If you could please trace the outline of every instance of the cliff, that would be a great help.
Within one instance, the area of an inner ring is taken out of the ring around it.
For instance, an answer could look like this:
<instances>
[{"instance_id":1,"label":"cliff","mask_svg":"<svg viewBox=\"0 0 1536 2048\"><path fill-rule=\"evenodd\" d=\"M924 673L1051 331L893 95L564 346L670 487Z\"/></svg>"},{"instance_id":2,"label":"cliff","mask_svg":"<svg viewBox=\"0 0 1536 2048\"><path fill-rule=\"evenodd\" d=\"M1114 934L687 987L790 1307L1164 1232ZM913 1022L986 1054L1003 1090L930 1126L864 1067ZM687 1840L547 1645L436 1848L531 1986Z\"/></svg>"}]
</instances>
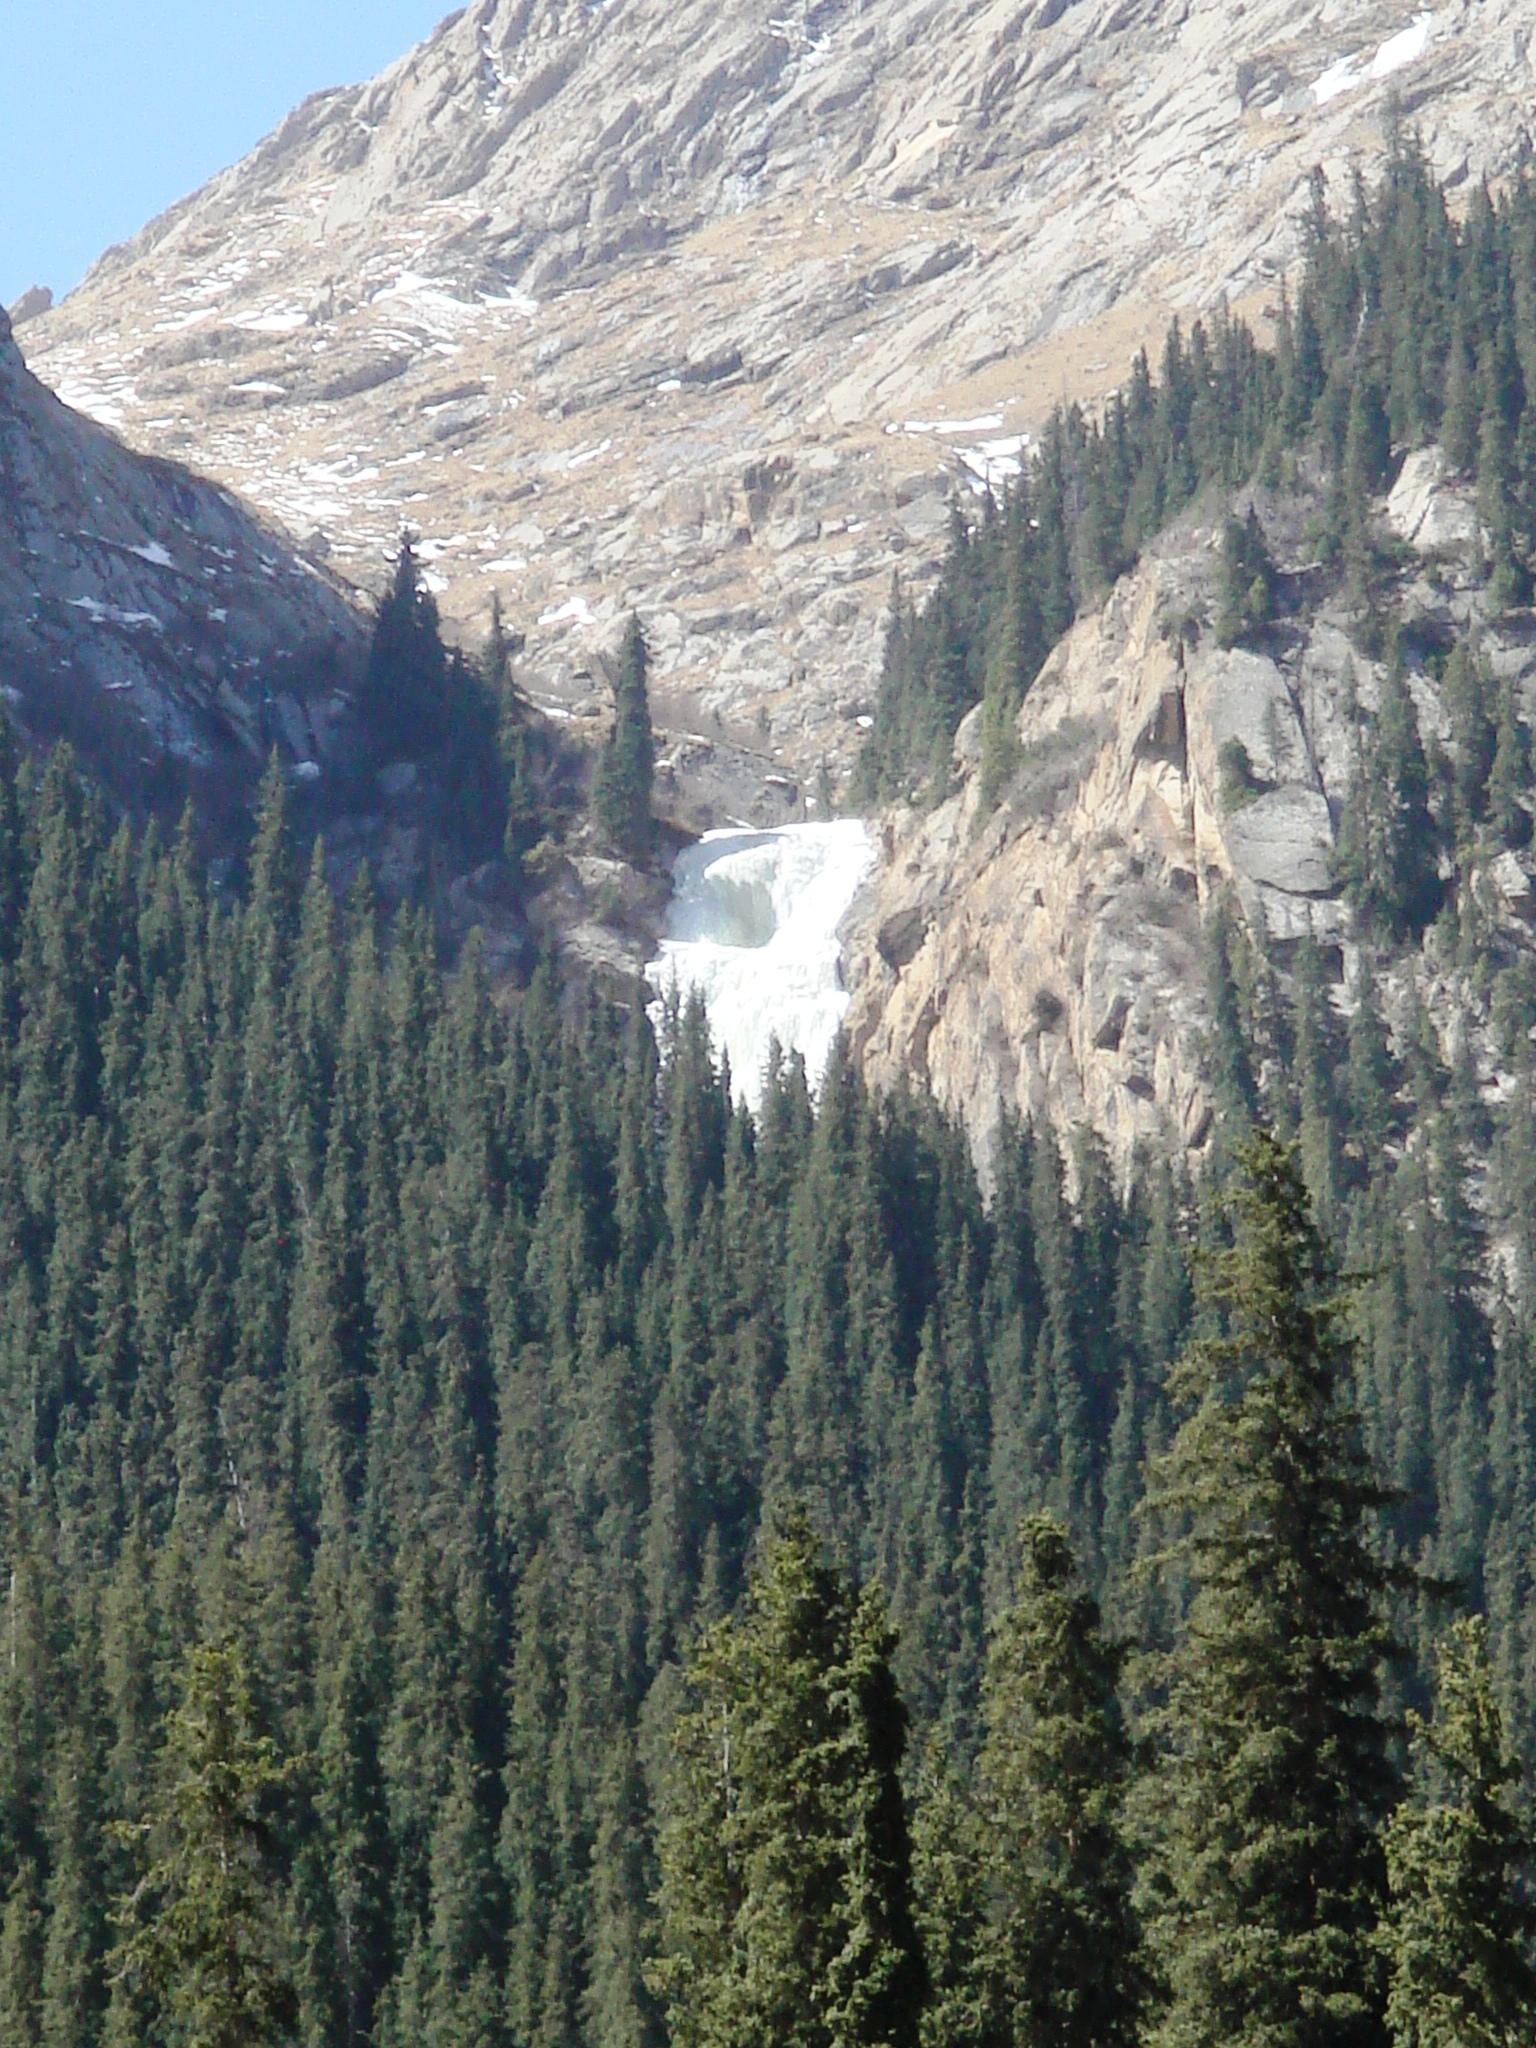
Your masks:
<instances>
[{"instance_id":1,"label":"cliff","mask_svg":"<svg viewBox=\"0 0 1536 2048\"><path fill-rule=\"evenodd\" d=\"M1201 1149L1212 1135L1211 994L1205 935L1212 911L1226 905L1283 977L1303 939L1315 939L1340 1013L1349 1012L1360 933L1335 879L1335 846L1356 752L1380 694L1384 670L1355 644L1359 631L1310 556L1315 496L1251 494L1281 572L1281 616L1249 645L1221 648L1214 638L1220 505L1181 521L1054 652L1019 712L1020 763L995 813L982 815L978 795L979 712L959 729L952 793L930 813L889 813L881 823L881 866L847 930L851 1039L871 1075L887 1085L915 1073L964 1121L984 1163L1003 1116L1046 1117L1066 1131L1087 1117L1125 1170L1139 1147ZM1408 679L1426 748L1442 744L1449 725L1433 658L1475 629L1496 677L1509 678L1527 722L1536 714L1536 638L1528 612L1493 616L1478 563L1476 511L1432 449L1408 458L1379 516L1402 556L1390 597L1414 653ZM1464 1038L1483 1087L1500 1086L1476 976L1462 973L1447 935L1437 926L1381 993L1392 1015L1421 999L1447 1050ZM1487 903L1499 943L1527 948L1536 892L1527 858L1505 850L1461 882Z\"/></svg>"}]
</instances>

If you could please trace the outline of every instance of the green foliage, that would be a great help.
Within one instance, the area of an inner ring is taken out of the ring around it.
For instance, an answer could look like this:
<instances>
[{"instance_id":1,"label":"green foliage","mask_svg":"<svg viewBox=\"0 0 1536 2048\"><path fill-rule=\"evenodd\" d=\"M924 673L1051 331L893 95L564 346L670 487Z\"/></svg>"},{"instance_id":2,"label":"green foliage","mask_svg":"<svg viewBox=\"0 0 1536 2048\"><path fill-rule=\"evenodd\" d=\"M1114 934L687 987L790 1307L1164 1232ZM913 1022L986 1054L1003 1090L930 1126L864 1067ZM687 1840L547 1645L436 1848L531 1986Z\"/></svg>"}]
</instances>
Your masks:
<instances>
[{"instance_id":1,"label":"green foliage","mask_svg":"<svg viewBox=\"0 0 1536 2048\"><path fill-rule=\"evenodd\" d=\"M1218 610L1214 633L1219 645L1229 648L1260 633L1273 615L1277 572L1256 512L1251 506L1244 520L1230 515L1223 524L1217 592Z\"/></svg>"},{"instance_id":2,"label":"green foliage","mask_svg":"<svg viewBox=\"0 0 1536 2048\"><path fill-rule=\"evenodd\" d=\"M436 604L422 574L409 535L403 536L389 587L380 602L354 710L365 758L376 773L403 762L414 766L434 839L464 865L481 863L505 851L515 867L553 822L544 747L534 730L529 707L516 690L511 671L511 645L496 607L489 644L478 668L443 643Z\"/></svg>"},{"instance_id":3,"label":"green foliage","mask_svg":"<svg viewBox=\"0 0 1536 2048\"><path fill-rule=\"evenodd\" d=\"M1165 1464L1174 1418L1166 1373L1190 1319L1188 1189L1145 1164L1125 1191L1091 1139L1003 1123L984 1203L963 1138L924 1097L873 1097L836 1057L813 1106L797 1062L774 1061L759 1114L740 1110L710 1057L706 1019L618 1014L540 968L522 993L493 992L473 951L445 978L419 914L383 923L360 887L342 908L296 864L274 774L238 892L205 888L186 837L117 833L64 761L0 764L0 2034L51 2048L139 2048L173 2034L147 1977L109 1968L110 1907L170 1851L158 1759L195 1645L235 1643L250 1675L252 1729L306 1763L260 1816L272 1859L246 1866L256 1887L253 1955L292 1983L304 2043L347 2048L660 2048L664 2018L644 1971L657 1939L657 1829L680 1658L737 1608L761 1531L796 1493L827 1535L829 1620L769 1658L760 1607L710 1639L755 1741L786 1743L808 1701L826 1741L817 1838L838 1877L831 1913L851 1938L781 1968L790 1926L821 1925L796 1864L763 1850L760 1947L796 2009L854 2038L920 2029L926 2048L1128 2027L1139 1974L1120 1821L1131 1759L1090 1596L1168 1656L1145 1723L1154 1786L1135 1841L1171 2037L1293 2038L1299 1984L1329 1987L1313 2039L1380 2034L1385 1953L1372 1946L1385 1854L1375 1773L1381 1615L1352 1578L1367 1534L1386 1577L1406 1562L1461 1579L1488 1614L1489 1659L1512 1750L1532 1748L1529 1674L1536 1667L1536 973L1528 943L1487 911L1488 857L1528 821L1528 736L1509 688L1470 660L1447 751L1423 748L1420 818L1449 875L1450 917L1430 938L1463 947L1468 1031L1417 999L1415 914L1360 925L1347 984L1330 928L1269 955L1231 905L1207 934L1220 1188L1244 1130L1268 1122L1297 1139L1295 1174L1358 1280L1346 1313L1293 1203L1291 1265L1210 1239L1201 1360L1174 1376L1177 1409L1207 1416ZM903 1699L929 1756L915 1816L916 1937L901 1923L901 1847L892 1798ZM1009 771L1014 802L1056 802L1096 735L1064 730ZM1311 1320L1333 1397L1251 1327L1283 1293ZM1176 413L1206 375L1193 336L1165 360L1170 396L1133 379L1126 404ZM1319 404L1321 363L1298 310L1285 375ZM925 1948L931 1997L895 2015L888 1988ZM1393 421L1431 402L1412 372L1382 380ZM1402 1632L1425 1662L1433 1615L1414 1597L1400 1604ZM1346 1404L1394 1490L1378 1513ZM1101 528L1072 573L1104 574L1114 552ZM879 1581L900 1635L846 1589ZM510 688L504 732L538 735ZM1324 1725L1311 1771L1291 1729ZM1322 1668L1310 1694L1297 1673L1310 1643Z\"/></svg>"},{"instance_id":4,"label":"green foliage","mask_svg":"<svg viewBox=\"0 0 1536 2048\"><path fill-rule=\"evenodd\" d=\"M1132 1770L1132 1748L1121 1724L1117 1695L1120 1653L1102 1634L1097 1602L1081 1586L1064 1527L1049 1515L1035 1515L1022 1527L1017 1602L994 1627L982 1705L985 1734L978 1761L979 1816L988 1916L977 1959L988 2038L1038 2048L1128 2048L1138 2040L1151 1989L1131 1900L1135 1868L1121 1813Z\"/></svg>"},{"instance_id":5,"label":"green foliage","mask_svg":"<svg viewBox=\"0 0 1536 2048\"><path fill-rule=\"evenodd\" d=\"M1090 1169L1083 1217L1067 1202L1055 1150L1012 1131L998 1143L998 1201L988 1214L962 1136L921 1098L874 1099L840 1061L812 1107L798 1063L777 1062L756 1118L734 1108L695 1005L663 1031L558 987L546 966L519 997L494 997L472 952L445 978L420 912L380 922L364 891L335 906L319 860L299 871L274 775L238 896L206 889L189 847L117 836L62 760L0 774L0 1005L0 1294L0 1589L10 1587L0 1691L0 2011L49 2048L140 2048L158 2024L144 1978L106 1974L110 1903L143 1875L117 1827L160 1821L156 1758L195 1643L235 1641L250 1672L257 1727L305 1770L262 1815L275 1834L275 1956L299 1997L299 2039L365 2048L457 2038L655 2048L660 2022L641 1969L654 1935L654 1796L680 1646L737 1602L764 1513L798 1487L831 1537L838 1573L887 1584L902 1640L892 1649L869 1612L847 1654L867 1661L868 1712L894 1716L887 1665L926 1731L942 1720L964 1757L983 1668L983 1587L1007 1582L1019 1512L1050 1497L1077 1534L1128 1554L1135 1451L1121 1450L1114 1516L1100 1498L1115 1403L1141 1418L1156 1407L1154 1363L1113 1354L1100 1300L1138 1297L1151 1227Z\"/></svg>"},{"instance_id":6,"label":"green foliage","mask_svg":"<svg viewBox=\"0 0 1536 2048\"><path fill-rule=\"evenodd\" d=\"M1536 2000L1532 1947L1536 1916L1527 1893L1533 1855L1529 1834L1511 1802L1521 1771L1507 1749L1481 1620L1458 1621L1439 1651L1434 1719L1412 1725L1419 1767L1415 1798L1398 1809L1387 1832L1386 1849L1391 1906L1381 1942L1391 1970L1387 2020L1398 2048L1505 2048L1524 2038Z\"/></svg>"},{"instance_id":7,"label":"green foliage","mask_svg":"<svg viewBox=\"0 0 1536 2048\"><path fill-rule=\"evenodd\" d=\"M413 758L435 752L445 733L448 687L448 655L442 641L437 606L422 577L410 534L402 535L388 589L379 602L357 706L358 714L382 762Z\"/></svg>"},{"instance_id":8,"label":"green foliage","mask_svg":"<svg viewBox=\"0 0 1536 2048\"><path fill-rule=\"evenodd\" d=\"M639 617L631 615L614 680L614 722L596 772L592 798L593 818L601 835L617 851L642 860L650 850L653 834L652 805L654 766L654 746L648 698L649 651Z\"/></svg>"},{"instance_id":9,"label":"green foliage","mask_svg":"<svg viewBox=\"0 0 1536 2048\"><path fill-rule=\"evenodd\" d=\"M1228 815L1241 808L1258 794L1261 786L1255 775L1247 747L1240 738L1233 736L1222 743L1218 751L1217 763L1220 780L1220 797L1223 814Z\"/></svg>"},{"instance_id":10,"label":"green foliage","mask_svg":"<svg viewBox=\"0 0 1536 2048\"><path fill-rule=\"evenodd\" d=\"M687 1668L694 1701L675 1729L676 1777L661 1835L660 1956L651 1973L679 2048L720 2048L769 2040L790 2044L916 2043L926 1982L910 1899L910 1856L900 1778L906 1726L890 1666L893 1638L874 1596L853 1599L821 1559L820 1547L804 1520L791 1516L751 1584L742 1618L718 1625L693 1652Z\"/></svg>"},{"instance_id":11,"label":"green foliage","mask_svg":"<svg viewBox=\"0 0 1536 2048\"><path fill-rule=\"evenodd\" d=\"M1384 1997L1372 1942L1385 1888L1380 1829L1393 1789L1377 1673L1390 1641L1383 1618L1389 1578L1371 1543L1371 1520L1385 1504L1346 1403L1350 1361L1346 1314L1292 1154L1262 1131L1241 1148L1231 1210L1232 1244L1211 1254L1199 1280L1210 1329L1187 1350L1169 1384L1184 1420L1153 1472L1148 1506L1173 1533L1167 1554L1191 1588L1183 1634L1153 1666L1161 1750L1147 1808L1154 1846L1146 1893L1151 1938L1169 1998L1152 2037L1165 2048L1248 2043L1379 2041Z\"/></svg>"},{"instance_id":12,"label":"green foliage","mask_svg":"<svg viewBox=\"0 0 1536 2048\"><path fill-rule=\"evenodd\" d=\"M1400 656L1395 656L1387 667L1374 717L1358 732L1335 858L1336 870L1348 899L1385 938L1399 939L1420 933L1438 909L1442 894L1438 868L1439 836L1430 805L1431 781L1414 705Z\"/></svg>"},{"instance_id":13,"label":"green foliage","mask_svg":"<svg viewBox=\"0 0 1536 2048\"><path fill-rule=\"evenodd\" d=\"M116 1969L159 2010L180 2048L255 2048L291 2040L298 1999L279 1959L279 1905L267 1861L271 1846L266 1803L290 1776L269 1738L257 1735L249 1679L238 1650L222 1644L196 1647L188 1659L184 1695L166 1722L162 1801L130 1832L148 1845L149 1865L121 1910L126 1934L114 1957Z\"/></svg>"}]
</instances>

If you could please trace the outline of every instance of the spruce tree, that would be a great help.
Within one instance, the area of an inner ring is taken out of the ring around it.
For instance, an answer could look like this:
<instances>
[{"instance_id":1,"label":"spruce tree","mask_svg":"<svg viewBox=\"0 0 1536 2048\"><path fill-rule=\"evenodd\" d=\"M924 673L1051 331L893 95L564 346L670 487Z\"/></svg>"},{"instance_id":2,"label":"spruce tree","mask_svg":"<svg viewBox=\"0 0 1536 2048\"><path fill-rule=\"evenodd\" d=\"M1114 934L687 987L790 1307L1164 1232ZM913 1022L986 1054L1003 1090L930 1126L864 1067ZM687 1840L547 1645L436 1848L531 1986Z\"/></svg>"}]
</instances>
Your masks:
<instances>
[{"instance_id":1,"label":"spruce tree","mask_svg":"<svg viewBox=\"0 0 1536 2048\"><path fill-rule=\"evenodd\" d=\"M1228 1205L1232 1244L1207 1256L1199 1289L1208 1327L1170 1375L1170 1396L1185 1415L1170 1449L1153 1468L1148 1505L1176 1532L1166 1557L1190 1585L1189 1611L1176 1643L1150 1666L1161 1752L1147 1803L1152 1849L1145 1896L1153 1948L1167 1985L1167 2004L1151 2036L1163 2048L1372 2048L1383 2040L1383 1976L1373 1940L1385 1886L1380 1827L1394 1791L1377 1669L1390 1644L1382 1613L1388 1578L1372 1547L1371 1524L1384 1499L1361 1445L1358 1420L1346 1404L1351 1348L1342 1298L1293 1154L1262 1130L1243 1144Z\"/></svg>"},{"instance_id":2,"label":"spruce tree","mask_svg":"<svg viewBox=\"0 0 1536 2048\"><path fill-rule=\"evenodd\" d=\"M431 753L442 739L448 678L448 658L441 639L437 604L423 580L411 534L402 534L388 589L378 606L357 705L366 743L380 763Z\"/></svg>"},{"instance_id":3,"label":"spruce tree","mask_svg":"<svg viewBox=\"0 0 1536 2048\"><path fill-rule=\"evenodd\" d=\"M1418 1770L1415 1797L1398 1809L1387 1832L1386 1849L1391 1905L1381 1942L1391 1968L1387 2019L1396 2048L1513 2048L1528 2038L1536 1997L1532 1951L1536 1914L1529 1895L1533 1845L1512 1801L1522 1772L1508 1747L1493 1687L1485 1622L1468 1618L1456 1624L1439 1651L1434 1719L1412 1722Z\"/></svg>"},{"instance_id":4,"label":"spruce tree","mask_svg":"<svg viewBox=\"0 0 1536 2048\"><path fill-rule=\"evenodd\" d=\"M1044 1514L1031 1517L1021 1530L1017 1602L994 1627L983 1699L985 1734L978 1762L980 1835L990 1913L980 1947L981 2002L987 2015L986 2038L1024 2048L1134 2048L1150 1987L1131 1899L1134 1867L1122 1811L1134 1760L1115 1697L1121 1653L1103 1634L1096 1600L1082 1587L1063 1524Z\"/></svg>"},{"instance_id":5,"label":"spruce tree","mask_svg":"<svg viewBox=\"0 0 1536 2048\"><path fill-rule=\"evenodd\" d=\"M596 773L593 789L593 813L599 831L617 851L642 860L651 849L653 834L652 806L654 765L654 743L648 698L649 650L638 615L630 616L614 682L614 722Z\"/></svg>"},{"instance_id":6,"label":"spruce tree","mask_svg":"<svg viewBox=\"0 0 1536 2048\"><path fill-rule=\"evenodd\" d=\"M227 1643L198 1646L188 1659L182 1700L167 1719L163 1762L166 1784L157 1808L132 1834L148 1845L149 1864L121 1910L124 1936L114 1956L117 1973L149 1996L180 2048L266 2048L289 2040L297 2002L280 1954L269 1801L290 1775L269 1738L257 1734L248 1674L239 1651Z\"/></svg>"},{"instance_id":7,"label":"spruce tree","mask_svg":"<svg viewBox=\"0 0 1536 2048\"><path fill-rule=\"evenodd\" d=\"M804 1516L792 1512L754 1579L741 1620L716 1625L688 1660L692 1701L674 1735L675 1768L661 1833L660 1952L651 1976L678 2048L748 2048L769 2040L784 2048L858 2048L862 2043L916 2048L926 1979L911 1903L909 1844L900 1775L906 1720L891 1673L892 1634L873 1595L854 1598L827 1564Z\"/></svg>"},{"instance_id":8,"label":"spruce tree","mask_svg":"<svg viewBox=\"0 0 1536 2048\"><path fill-rule=\"evenodd\" d=\"M1274 607L1276 569L1257 513L1251 506L1244 520L1229 515L1223 526L1220 553L1218 588L1219 610L1215 628L1217 643L1229 648L1259 633L1269 621Z\"/></svg>"}]
</instances>

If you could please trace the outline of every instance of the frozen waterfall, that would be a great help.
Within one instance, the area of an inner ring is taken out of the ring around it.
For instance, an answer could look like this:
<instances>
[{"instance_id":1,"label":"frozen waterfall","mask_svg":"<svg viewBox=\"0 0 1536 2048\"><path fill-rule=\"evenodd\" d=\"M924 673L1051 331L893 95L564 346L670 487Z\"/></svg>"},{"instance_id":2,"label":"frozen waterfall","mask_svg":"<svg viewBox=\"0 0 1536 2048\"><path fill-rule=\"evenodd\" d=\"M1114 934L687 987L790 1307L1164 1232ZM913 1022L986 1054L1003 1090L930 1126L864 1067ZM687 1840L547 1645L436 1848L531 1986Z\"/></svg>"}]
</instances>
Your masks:
<instances>
[{"instance_id":1,"label":"frozen waterfall","mask_svg":"<svg viewBox=\"0 0 1536 2048\"><path fill-rule=\"evenodd\" d=\"M813 1086L820 1078L849 1001L841 982L837 928L874 861L874 847L862 821L844 820L758 831L730 829L710 832L679 856L674 867L674 892L659 957L646 968L647 978L660 991L697 989L702 993L716 1049L727 1054L736 1091L755 1106L772 1040L802 1055Z\"/></svg>"}]
</instances>

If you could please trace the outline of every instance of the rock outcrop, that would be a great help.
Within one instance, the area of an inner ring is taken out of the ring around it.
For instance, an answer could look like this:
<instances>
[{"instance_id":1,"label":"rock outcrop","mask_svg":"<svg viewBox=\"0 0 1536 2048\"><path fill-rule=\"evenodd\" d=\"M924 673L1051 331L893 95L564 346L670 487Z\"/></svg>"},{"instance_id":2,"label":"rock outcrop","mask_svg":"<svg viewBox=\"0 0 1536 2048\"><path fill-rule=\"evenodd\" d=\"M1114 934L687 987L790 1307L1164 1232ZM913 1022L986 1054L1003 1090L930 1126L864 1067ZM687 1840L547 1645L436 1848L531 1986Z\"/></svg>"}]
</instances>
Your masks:
<instances>
[{"instance_id":1,"label":"rock outcrop","mask_svg":"<svg viewBox=\"0 0 1536 2048\"><path fill-rule=\"evenodd\" d=\"M9 315L13 327L34 319L51 310L54 304L54 295L50 287L43 286L31 286L9 307Z\"/></svg>"},{"instance_id":2,"label":"rock outcrop","mask_svg":"<svg viewBox=\"0 0 1536 2048\"><path fill-rule=\"evenodd\" d=\"M1534 28L1531 0L1454 0L1417 17L1393 0L880 0L788 0L723 8L707 0L476 0L374 82L310 99L246 160L102 260L83 287L29 329L43 374L69 399L143 445L184 455L286 522L353 576L371 576L404 520L417 525L449 618L481 622L494 587L529 640L524 669L541 692L575 703L628 606L642 605L655 642L661 703L679 728L775 748L793 773L849 759L868 709L891 570L920 588L941 550L948 495L1017 465L1020 438L1062 394L1091 398L1121 380L1134 345L1223 297L1261 313L1295 254L1305 178L1320 163L1338 191L1380 151L1388 95L1422 131L1436 171L1456 183L1507 169L1527 148Z\"/></svg>"},{"instance_id":3,"label":"rock outcrop","mask_svg":"<svg viewBox=\"0 0 1536 2048\"><path fill-rule=\"evenodd\" d=\"M179 802L191 788L215 793L248 784L273 748L297 769L318 775L367 631L362 613L327 569L294 551L285 537L216 484L177 464L134 454L103 427L70 411L29 373L4 314L0 312L0 687L21 729L40 740L65 737L121 797Z\"/></svg>"},{"instance_id":4,"label":"rock outcrop","mask_svg":"<svg viewBox=\"0 0 1536 2048\"><path fill-rule=\"evenodd\" d=\"M877 1083L916 1073L967 1126L983 1164L1004 1114L1097 1127L1123 1171L1141 1146L1199 1152L1211 1131L1204 921L1224 901L1284 971L1299 940L1312 938L1345 1006L1353 945L1331 858L1357 746L1384 672L1351 643L1344 612L1320 596L1307 545L1308 503L1261 495L1258 506L1284 577L1286 612L1254 645L1223 650L1212 639L1219 533L1193 516L1171 530L1095 614L1082 620L1049 659L1019 714L1020 765L994 814L978 809L978 712L958 732L954 793L929 814L893 813L883 821L882 867L846 931L852 1043ZM1536 654L1525 618L1489 619L1474 550L1447 537L1478 532L1472 500L1431 450L1405 464L1383 516L1417 533L1420 554L1403 572L1396 597L1420 644L1445 647L1475 624L1496 672L1513 680L1527 718L1536 717ZM1490 864L1494 915L1522 936L1536 916L1531 875L1512 853ZM1476 1006L1438 986L1446 977L1427 954L1419 994L1462 1030ZM1444 735L1446 716L1428 669L1410 678L1426 743Z\"/></svg>"}]
</instances>

